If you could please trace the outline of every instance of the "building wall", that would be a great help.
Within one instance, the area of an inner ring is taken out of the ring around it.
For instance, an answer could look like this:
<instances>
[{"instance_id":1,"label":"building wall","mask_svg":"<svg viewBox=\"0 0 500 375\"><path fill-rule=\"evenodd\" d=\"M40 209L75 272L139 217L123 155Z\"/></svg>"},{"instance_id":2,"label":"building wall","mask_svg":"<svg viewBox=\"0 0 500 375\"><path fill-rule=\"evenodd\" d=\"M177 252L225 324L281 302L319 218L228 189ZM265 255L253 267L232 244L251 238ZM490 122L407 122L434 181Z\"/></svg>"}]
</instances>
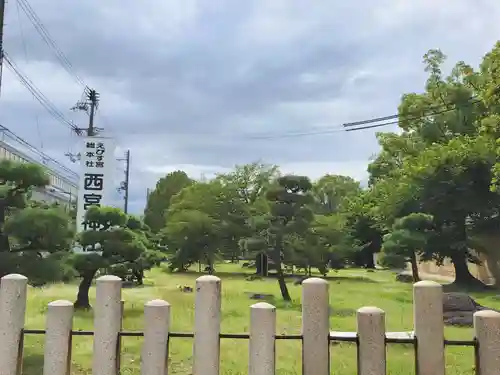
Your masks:
<instances>
[{"instance_id":1,"label":"building wall","mask_svg":"<svg viewBox=\"0 0 500 375\"><path fill-rule=\"evenodd\" d=\"M455 277L454 267L450 260L446 259L443 265L438 266L433 262L421 262L419 265L419 271L427 274L443 276L453 278ZM469 262L469 269L472 275L484 283L489 284L493 284L495 280L489 271L487 265L487 260L483 255L478 255L478 256L482 264L477 265Z\"/></svg>"},{"instance_id":2,"label":"building wall","mask_svg":"<svg viewBox=\"0 0 500 375\"><path fill-rule=\"evenodd\" d=\"M454 267L449 259L445 259L443 265L439 266L434 262L419 262L418 267L421 274L434 275L454 279L455 275ZM472 275L481 281L486 284L493 284L495 280L492 274L488 271L487 260L483 255L479 254L477 255L482 264L477 265L472 263L467 264ZM377 265L377 260L381 253L375 253L375 262ZM411 272L411 266L408 262L406 270ZM423 276L424 280L426 275L422 275Z\"/></svg>"},{"instance_id":3,"label":"building wall","mask_svg":"<svg viewBox=\"0 0 500 375\"><path fill-rule=\"evenodd\" d=\"M50 179L50 185L44 188L34 189L32 193L32 199L49 203L53 203L57 202L62 205L68 207L75 204L78 193L78 182L67 177L31 158L19 150L18 150L12 145L0 140L0 160L10 160L18 162L34 163L42 166L46 169Z\"/></svg>"}]
</instances>

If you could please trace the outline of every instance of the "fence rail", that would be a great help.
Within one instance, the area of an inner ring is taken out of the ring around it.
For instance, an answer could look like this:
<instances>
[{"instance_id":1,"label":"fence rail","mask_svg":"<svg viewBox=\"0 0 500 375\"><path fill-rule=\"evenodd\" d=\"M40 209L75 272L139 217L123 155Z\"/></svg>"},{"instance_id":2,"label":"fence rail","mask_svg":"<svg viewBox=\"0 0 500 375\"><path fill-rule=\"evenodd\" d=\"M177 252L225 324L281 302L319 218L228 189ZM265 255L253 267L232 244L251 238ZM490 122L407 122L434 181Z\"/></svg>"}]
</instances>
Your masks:
<instances>
[{"instance_id":1,"label":"fence rail","mask_svg":"<svg viewBox=\"0 0 500 375\"><path fill-rule=\"evenodd\" d=\"M162 300L148 301L144 307L144 332L122 331L123 306L121 298L122 280L114 276L103 276L97 279L96 302L94 308L94 331L73 330L73 303L62 300L49 302L45 329L24 329L28 279L21 275L13 274L2 277L0 288L0 375L19 375L22 371L22 360L25 335L45 335L43 375L67 375L71 373L72 336L93 336L93 356L92 373L102 375L119 375L122 337L142 337L141 373L145 375L166 375L169 341L175 337L193 339L193 375L219 375L220 339L236 339L249 340L249 353L248 374L253 375L270 375L275 373L275 340L300 340L302 344L302 373L306 375L326 375L330 373L330 342L354 342L357 347L358 371L359 375L386 375L386 344L413 344L415 353L416 375L445 375L444 346L474 346L476 373L480 375L498 375L500 371L500 312L480 311L474 315L475 338L471 340L445 340L444 335L442 294L442 285L428 281L414 284L414 331L410 333L385 332L385 311L375 307L362 307L357 312L357 332L337 332L329 330L329 303L328 282L317 277L303 281L302 310L302 333L298 335L276 335L276 308L264 301L250 306L250 333L220 333L221 311L221 280L214 276L202 276L196 280L194 332L170 332L170 304Z\"/></svg>"}]
</instances>

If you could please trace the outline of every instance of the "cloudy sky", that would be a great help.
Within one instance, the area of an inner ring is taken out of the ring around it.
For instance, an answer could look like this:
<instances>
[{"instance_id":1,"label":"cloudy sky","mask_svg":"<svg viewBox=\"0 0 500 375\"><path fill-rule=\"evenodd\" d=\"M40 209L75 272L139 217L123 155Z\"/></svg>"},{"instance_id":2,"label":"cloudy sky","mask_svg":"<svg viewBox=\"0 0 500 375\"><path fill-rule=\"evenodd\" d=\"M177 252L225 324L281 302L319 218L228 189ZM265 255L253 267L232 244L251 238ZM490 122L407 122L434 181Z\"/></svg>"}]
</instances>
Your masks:
<instances>
[{"instance_id":1,"label":"cloudy sky","mask_svg":"<svg viewBox=\"0 0 500 375\"><path fill-rule=\"evenodd\" d=\"M320 1L298 0L173 0L166 1L88 0L79 2L64 0L30 0L31 7L71 64L75 74L69 74L55 56L53 47L45 43L24 12L27 0L13 0L7 3L4 48L11 60L66 118L82 126L88 121L84 114L68 110L81 98L82 88L75 75L102 94L96 125L105 128L105 134L115 137L119 147L117 156L126 149L131 149L131 210L142 213L147 187L153 187L158 178L173 170L182 169L196 179L229 169L234 165L260 160L279 164L283 171L309 175L314 178L326 173L346 174L361 180L365 179L368 160L377 150L374 129L347 133L341 131L341 123L396 113L401 94L422 91L425 79L421 57L429 48L441 48L453 62L462 60L475 65L500 37L500 2L491 0L382 0ZM0 123L53 157L77 170L63 154L69 151L78 152L78 138L63 124L49 114L4 66L0 110Z\"/></svg>"}]
</instances>

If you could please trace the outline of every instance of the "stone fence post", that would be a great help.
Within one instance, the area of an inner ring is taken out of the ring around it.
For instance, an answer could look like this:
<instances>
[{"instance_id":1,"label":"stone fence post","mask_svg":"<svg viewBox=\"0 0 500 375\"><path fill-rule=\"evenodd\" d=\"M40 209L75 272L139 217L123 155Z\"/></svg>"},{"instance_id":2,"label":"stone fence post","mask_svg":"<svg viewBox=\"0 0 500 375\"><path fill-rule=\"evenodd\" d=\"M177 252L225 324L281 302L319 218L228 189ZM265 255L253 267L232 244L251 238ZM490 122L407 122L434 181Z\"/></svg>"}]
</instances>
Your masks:
<instances>
[{"instance_id":1,"label":"stone fence post","mask_svg":"<svg viewBox=\"0 0 500 375\"><path fill-rule=\"evenodd\" d=\"M414 329L417 342L417 363L418 375L445 375L445 357L443 311L443 298L442 285L432 281L421 281L414 284L413 290L414 302Z\"/></svg>"},{"instance_id":2,"label":"stone fence post","mask_svg":"<svg viewBox=\"0 0 500 375\"><path fill-rule=\"evenodd\" d=\"M493 311L485 310L474 313L474 323L475 335L478 342L478 359L479 363L475 364L479 367L478 375L498 375L500 372L500 313Z\"/></svg>"},{"instance_id":3,"label":"stone fence post","mask_svg":"<svg viewBox=\"0 0 500 375\"><path fill-rule=\"evenodd\" d=\"M22 357L23 351L21 345L23 341L22 334L22 330L24 329L25 319L28 280L25 276L17 274L10 274L1 278L0 293L0 375L15 375L21 372Z\"/></svg>"},{"instance_id":4,"label":"stone fence post","mask_svg":"<svg viewBox=\"0 0 500 375\"><path fill-rule=\"evenodd\" d=\"M210 275L200 276L196 281L195 308L194 341L193 348L193 375L219 375L220 363L220 332L221 310L221 282L220 278Z\"/></svg>"},{"instance_id":5,"label":"stone fence post","mask_svg":"<svg viewBox=\"0 0 500 375\"><path fill-rule=\"evenodd\" d=\"M168 338L170 323L170 304L163 300L153 300L145 303L144 314L144 339L141 360L141 375L166 375L168 370L168 365L167 361L168 355Z\"/></svg>"},{"instance_id":6,"label":"stone fence post","mask_svg":"<svg viewBox=\"0 0 500 375\"><path fill-rule=\"evenodd\" d=\"M276 323L276 307L264 302L260 302L251 306L250 319L249 364L249 375L275 375L275 345Z\"/></svg>"},{"instance_id":7,"label":"stone fence post","mask_svg":"<svg viewBox=\"0 0 500 375\"><path fill-rule=\"evenodd\" d=\"M329 375L330 371L329 334L330 336L329 321L329 301L328 282L320 278L310 278L303 281L302 310L303 360L303 375Z\"/></svg>"},{"instance_id":8,"label":"stone fence post","mask_svg":"<svg viewBox=\"0 0 500 375\"><path fill-rule=\"evenodd\" d=\"M64 300L58 300L48 304L48 308L46 322L46 326L43 375L66 375L70 374L72 337L71 332L72 328L74 307L72 302Z\"/></svg>"},{"instance_id":9,"label":"stone fence post","mask_svg":"<svg viewBox=\"0 0 500 375\"><path fill-rule=\"evenodd\" d=\"M119 353L117 352L118 346L118 335L121 329L122 319L121 291L122 281L119 277L110 275L100 276L96 281L96 301L94 309L94 333L93 356L93 374L104 375L118 375Z\"/></svg>"},{"instance_id":10,"label":"stone fence post","mask_svg":"<svg viewBox=\"0 0 500 375\"><path fill-rule=\"evenodd\" d=\"M359 342L358 353L358 375L386 375L386 354L385 337L386 333L385 326L385 312L379 308L373 307L362 307L357 312L357 329Z\"/></svg>"}]
</instances>

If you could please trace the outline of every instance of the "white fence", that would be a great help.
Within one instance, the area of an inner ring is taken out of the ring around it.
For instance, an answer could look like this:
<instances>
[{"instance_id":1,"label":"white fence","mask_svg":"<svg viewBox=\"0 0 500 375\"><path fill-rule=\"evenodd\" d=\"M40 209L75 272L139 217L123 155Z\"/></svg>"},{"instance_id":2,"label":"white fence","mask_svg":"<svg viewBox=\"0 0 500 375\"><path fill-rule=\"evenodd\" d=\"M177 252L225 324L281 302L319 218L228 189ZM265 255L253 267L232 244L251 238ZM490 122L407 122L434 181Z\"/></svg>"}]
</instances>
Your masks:
<instances>
[{"instance_id":1,"label":"white fence","mask_svg":"<svg viewBox=\"0 0 500 375\"><path fill-rule=\"evenodd\" d=\"M362 307L357 312L357 333L331 332L329 328L329 303L328 282L318 278L311 278L303 281L302 312L302 334L294 336L276 335L276 307L264 302L256 303L250 307L250 332L243 334L221 334L221 280L214 276L202 276L196 280L195 313L194 333L176 333L170 331L170 304L162 299L146 302L144 309L144 332L122 332L121 278L113 276L103 276L97 279L97 292L94 310L94 332L72 331L73 305L70 301L56 301L49 303L45 330L24 330L27 292L27 278L21 275L13 274L2 277L0 291L0 375L17 375L21 373L23 342L24 335L32 333L45 334L44 375L68 375L71 371L71 338L75 335L93 335L93 375L118 375L120 371L120 343L123 336L144 336L141 357L141 373L145 375L165 375L167 371L168 344L170 337L193 337L193 375L219 375L220 351L219 339L224 338L249 339L249 357L248 372L252 375L271 375L275 373L275 341L279 339L291 339L302 340L302 373L306 375L330 375L330 342L335 341L349 341L358 344L358 374L363 375L386 375L386 343L414 343L418 375L445 375L445 345L468 345L476 347L476 372L481 375L500 375L500 313L489 311L477 312L474 317L475 339L468 342L452 342L444 338L442 286L429 280L414 284L414 331L405 338L398 334L385 332L385 312L375 307Z\"/></svg>"}]
</instances>

